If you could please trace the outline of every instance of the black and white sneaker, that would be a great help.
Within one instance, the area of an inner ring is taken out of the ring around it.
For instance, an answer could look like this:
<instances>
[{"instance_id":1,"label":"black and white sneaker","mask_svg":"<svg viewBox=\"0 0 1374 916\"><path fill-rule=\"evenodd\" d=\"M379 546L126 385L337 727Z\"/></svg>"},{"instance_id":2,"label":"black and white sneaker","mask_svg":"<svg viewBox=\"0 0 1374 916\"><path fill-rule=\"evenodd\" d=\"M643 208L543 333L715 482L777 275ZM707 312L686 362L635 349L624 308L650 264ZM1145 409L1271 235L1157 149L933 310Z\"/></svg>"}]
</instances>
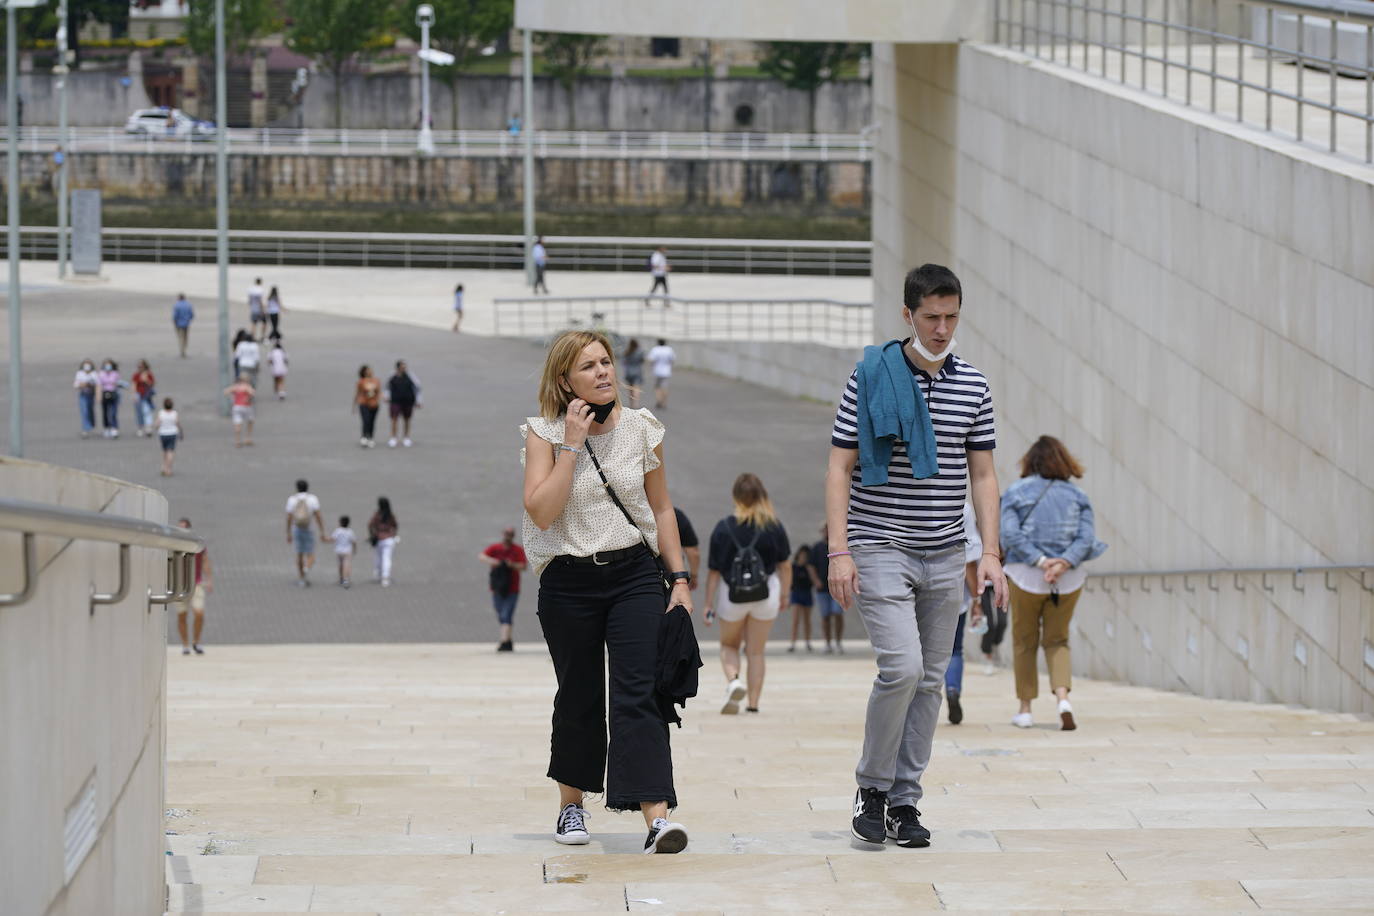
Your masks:
<instances>
[{"instance_id":1,"label":"black and white sneaker","mask_svg":"<svg viewBox=\"0 0 1374 916\"><path fill-rule=\"evenodd\" d=\"M586 825L587 813L580 805L569 803L563 807L558 818L554 838L559 843L565 845L584 845L590 842L590 835Z\"/></svg>"},{"instance_id":2,"label":"black and white sneaker","mask_svg":"<svg viewBox=\"0 0 1374 916\"><path fill-rule=\"evenodd\" d=\"M909 848L917 848L930 846L931 832L921 824L919 819L920 813L913 805L893 806L887 810L886 825L886 836L895 840L898 846Z\"/></svg>"},{"instance_id":3,"label":"black and white sneaker","mask_svg":"<svg viewBox=\"0 0 1374 916\"><path fill-rule=\"evenodd\" d=\"M885 843L887 835L884 828L884 814L887 800L886 793L880 790L860 787L856 793L854 814L851 825L851 832L854 837L862 841L877 844Z\"/></svg>"},{"instance_id":4,"label":"black and white sneaker","mask_svg":"<svg viewBox=\"0 0 1374 916\"><path fill-rule=\"evenodd\" d=\"M680 853L688 846L688 836L684 826L680 824L668 821L664 818L655 818L645 842L644 853L649 854L661 853L666 854Z\"/></svg>"}]
</instances>

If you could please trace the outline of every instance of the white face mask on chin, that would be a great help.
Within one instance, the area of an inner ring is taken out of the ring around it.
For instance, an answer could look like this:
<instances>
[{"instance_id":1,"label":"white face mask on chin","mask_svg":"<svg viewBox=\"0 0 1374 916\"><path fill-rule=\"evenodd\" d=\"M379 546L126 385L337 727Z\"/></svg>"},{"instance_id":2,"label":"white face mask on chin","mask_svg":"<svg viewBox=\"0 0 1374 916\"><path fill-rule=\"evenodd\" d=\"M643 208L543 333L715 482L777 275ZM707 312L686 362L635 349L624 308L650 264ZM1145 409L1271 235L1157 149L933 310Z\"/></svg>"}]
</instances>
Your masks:
<instances>
[{"instance_id":1,"label":"white face mask on chin","mask_svg":"<svg viewBox=\"0 0 1374 916\"><path fill-rule=\"evenodd\" d=\"M914 350L924 359L931 362L941 362L957 347L957 340L951 337L948 346L939 353L934 353L923 345L912 323L908 321L908 326L912 329L913 333L911 340L911 344Z\"/></svg>"}]
</instances>

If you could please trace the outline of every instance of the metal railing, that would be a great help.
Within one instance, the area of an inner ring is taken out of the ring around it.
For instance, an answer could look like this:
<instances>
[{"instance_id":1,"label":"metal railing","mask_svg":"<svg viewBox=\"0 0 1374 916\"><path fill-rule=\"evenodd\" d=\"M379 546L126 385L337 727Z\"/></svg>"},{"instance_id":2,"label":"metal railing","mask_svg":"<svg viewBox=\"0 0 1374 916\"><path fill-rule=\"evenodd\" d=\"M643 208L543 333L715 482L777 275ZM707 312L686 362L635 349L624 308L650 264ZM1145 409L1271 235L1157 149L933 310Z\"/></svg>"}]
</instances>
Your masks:
<instances>
[{"instance_id":1,"label":"metal railing","mask_svg":"<svg viewBox=\"0 0 1374 916\"><path fill-rule=\"evenodd\" d=\"M147 592L148 604L184 601L194 588L193 562L195 556L204 550L203 540L185 530L134 518L13 499L0 499L0 531L20 532L22 542L23 583L19 592L0 594L0 607L23 605L33 597L41 572L37 559L36 539L41 536L72 540L91 540L119 544L119 578L117 587L110 593L99 593L93 584L90 589L90 614L98 605L118 603L127 597L130 584L130 549L134 547L168 550L168 590L164 593Z\"/></svg>"},{"instance_id":2,"label":"metal railing","mask_svg":"<svg viewBox=\"0 0 1374 916\"><path fill-rule=\"evenodd\" d=\"M873 311L870 304L820 299L706 299L657 296L603 296L559 297L545 296L528 298L498 298L493 300L494 332L497 336L545 338L568 328L593 328L607 332L620 348L623 339L636 336L688 340L803 342L855 348L873 341Z\"/></svg>"},{"instance_id":3,"label":"metal railing","mask_svg":"<svg viewBox=\"0 0 1374 916\"><path fill-rule=\"evenodd\" d=\"M649 254L660 244L669 248L674 272L854 276L869 275L872 243L865 241L619 238L613 237L550 237L546 239L552 270L643 271ZM230 230L229 237L230 261L242 264L492 269L524 269L524 240L523 236ZM105 260L168 263L216 263L216 232L211 229L151 229L109 228L102 230L102 255ZM28 259L54 260L57 255L57 227L21 227L21 256ZM7 241L0 236L0 257L7 256Z\"/></svg>"},{"instance_id":4,"label":"metal railing","mask_svg":"<svg viewBox=\"0 0 1374 916\"><path fill-rule=\"evenodd\" d=\"M873 145L868 133L765 133L761 132L577 131L535 130L534 151L537 158L658 158L807 161L869 161ZM229 128L228 141L231 154L416 155L417 130L361 129ZM122 126L70 128L67 146L71 153L214 153L214 132L176 134L153 132L130 134ZM501 130L434 131L436 157L503 157L523 155L523 137ZM26 152L50 152L59 144L58 128L50 126L21 127L21 149Z\"/></svg>"},{"instance_id":5,"label":"metal railing","mask_svg":"<svg viewBox=\"0 0 1374 916\"><path fill-rule=\"evenodd\" d=\"M995 0L995 40L999 44L1242 122L1369 163L1374 162L1374 3L1364 0L1012 0ZM1325 136L1313 139L1325 118Z\"/></svg>"},{"instance_id":6,"label":"metal railing","mask_svg":"<svg viewBox=\"0 0 1374 916\"><path fill-rule=\"evenodd\" d=\"M1191 580L1205 578L1207 588L1215 593L1223 587L1219 580L1230 576L1235 590L1246 591L1242 576L1260 576L1262 590L1269 592L1275 590L1269 579L1274 576L1291 576L1293 590L1301 592L1305 591L1305 575L1321 573L1326 590L1337 591L1330 578L1333 574L1358 572L1361 587L1374 593L1374 582L1369 577L1374 571L1374 562L1363 564L1260 567L1234 567L1137 571L1087 571L1087 583L1099 581L1098 587L1105 593L1111 594L1110 582L1116 579L1118 591L1130 593L1129 581L1136 581L1140 592L1150 593L1149 581L1158 579L1160 590L1165 593L1171 593L1175 590L1168 584L1171 579L1181 579L1184 592L1192 593L1197 591Z\"/></svg>"}]
</instances>

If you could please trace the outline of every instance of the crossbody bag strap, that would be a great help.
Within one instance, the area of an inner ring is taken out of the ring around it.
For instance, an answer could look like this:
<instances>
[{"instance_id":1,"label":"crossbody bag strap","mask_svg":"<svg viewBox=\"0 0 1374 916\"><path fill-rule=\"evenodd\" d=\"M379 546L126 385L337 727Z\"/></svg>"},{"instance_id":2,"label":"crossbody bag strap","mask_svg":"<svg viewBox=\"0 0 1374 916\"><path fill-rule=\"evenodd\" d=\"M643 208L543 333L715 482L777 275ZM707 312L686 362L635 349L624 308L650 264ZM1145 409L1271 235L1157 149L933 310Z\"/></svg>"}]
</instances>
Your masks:
<instances>
[{"instance_id":1,"label":"crossbody bag strap","mask_svg":"<svg viewBox=\"0 0 1374 916\"><path fill-rule=\"evenodd\" d=\"M639 535L644 546L657 558L657 552L653 551L643 531L635 521L611 485L594 452L588 440L584 446L602 482L603 486L609 497Z\"/></svg>"}]
</instances>

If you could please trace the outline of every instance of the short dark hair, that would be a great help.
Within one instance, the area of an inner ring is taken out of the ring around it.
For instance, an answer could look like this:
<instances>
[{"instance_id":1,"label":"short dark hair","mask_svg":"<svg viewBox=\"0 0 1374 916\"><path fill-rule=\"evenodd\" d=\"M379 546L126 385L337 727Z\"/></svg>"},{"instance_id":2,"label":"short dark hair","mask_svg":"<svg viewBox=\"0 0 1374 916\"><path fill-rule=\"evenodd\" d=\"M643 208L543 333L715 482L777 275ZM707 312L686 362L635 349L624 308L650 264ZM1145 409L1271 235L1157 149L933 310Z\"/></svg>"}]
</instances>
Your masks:
<instances>
[{"instance_id":1,"label":"short dark hair","mask_svg":"<svg viewBox=\"0 0 1374 916\"><path fill-rule=\"evenodd\" d=\"M191 520L187 517L183 517L178 520L178 524L184 523L186 527L191 527Z\"/></svg>"},{"instance_id":2,"label":"short dark hair","mask_svg":"<svg viewBox=\"0 0 1374 916\"><path fill-rule=\"evenodd\" d=\"M163 403L164 409L168 410L172 410L174 403L172 397L165 397Z\"/></svg>"},{"instance_id":3,"label":"short dark hair","mask_svg":"<svg viewBox=\"0 0 1374 916\"><path fill-rule=\"evenodd\" d=\"M905 278L903 300L906 307L914 311L924 298L931 296L957 296L962 305L962 287L958 278L948 267L927 263L910 271Z\"/></svg>"},{"instance_id":4,"label":"short dark hair","mask_svg":"<svg viewBox=\"0 0 1374 916\"><path fill-rule=\"evenodd\" d=\"M296 482L296 488L298 492L307 492L309 488L307 480L303 479L298 479Z\"/></svg>"},{"instance_id":5,"label":"short dark hair","mask_svg":"<svg viewBox=\"0 0 1374 916\"><path fill-rule=\"evenodd\" d=\"M660 346L666 346L667 342L665 338L658 338L657 343Z\"/></svg>"},{"instance_id":6,"label":"short dark hair","mask_svg":"<svg viewBox=\"0 0 1374 916\"><path fill-rule=\"evenodd\" d=\"M346 515L342 515L339 520L339 526L345 528L349 527L350 521L350 516Z\"/></svg>"}]
</instances>

